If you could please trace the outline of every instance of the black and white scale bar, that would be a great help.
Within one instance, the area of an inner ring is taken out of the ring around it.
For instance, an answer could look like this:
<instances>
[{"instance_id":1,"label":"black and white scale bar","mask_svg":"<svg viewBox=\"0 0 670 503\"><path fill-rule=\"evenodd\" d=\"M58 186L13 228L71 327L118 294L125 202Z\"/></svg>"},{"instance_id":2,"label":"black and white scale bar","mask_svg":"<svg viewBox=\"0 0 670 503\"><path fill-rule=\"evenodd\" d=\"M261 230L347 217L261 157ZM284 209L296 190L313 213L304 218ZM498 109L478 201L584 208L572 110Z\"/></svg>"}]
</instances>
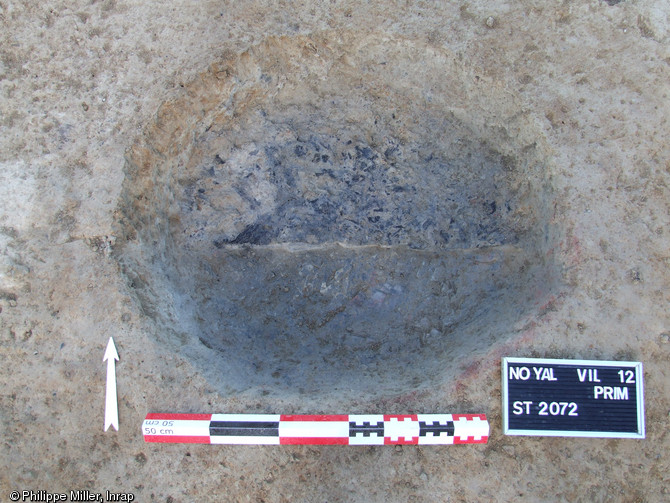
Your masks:
<instances>
[{"instance_id":1,"label":"black and white scale bar","mask_svg":"<svg viewBox=\"0 0 670 503\"><path fill-rule=\"evenodd\" d=\"M455 429L453 421L448 421L444 424L441 424L437 421L433 421L429 424L425 421L420 421L419 425L420 431L419 436L427 436L428 434L437 435L445 434L448 436L454 436Z\"/></svg>"},{"instance_id":2,"label":"black and white scale bar","mask_svg":"<svg viewBox=\"0 0 670 503\"><path fill-rule=\"evenodd\" d=\"M360 433L364 437L368 437L372 435L379 437L384 437L384 421L379 421L372 423L369 421L363 421L361 425L354 421L349 421L349 437L357 437Z\"/></svg>"},{"instance_id":3,"label":"black and white scale bar","mask_svg":"<svg viewBox=\"0 0 670 503\"><path fill-rule=\"evenodd\" d=\"M489 435L489 424L484 414L346 415L280 415L258 414L148 414L142 426L145 442L172 443L251 444L281 445L304 444L356 445L389 445L406 444L433 445L486 443Z\"/></svg>"},{"instance_id":4,"label":"black and white scale bar","mask_svg":"<svg viewBox=\"0 0 670 503\"><path fill-rule=\"evenodd\" d=\"M211 421L209 427L209 436L279 436L279 422L263 421Z\"/></svg>"}]
</instances>

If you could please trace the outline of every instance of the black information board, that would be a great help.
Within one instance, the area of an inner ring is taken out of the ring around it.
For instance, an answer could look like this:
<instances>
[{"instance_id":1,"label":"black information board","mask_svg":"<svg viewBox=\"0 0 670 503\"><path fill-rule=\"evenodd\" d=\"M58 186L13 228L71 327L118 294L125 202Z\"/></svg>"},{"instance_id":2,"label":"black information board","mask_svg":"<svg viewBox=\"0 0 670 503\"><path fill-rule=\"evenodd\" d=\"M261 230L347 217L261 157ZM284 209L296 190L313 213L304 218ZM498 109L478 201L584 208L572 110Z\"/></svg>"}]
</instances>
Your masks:
<instances>
[{"instance_id":1,"label":"black information board","mask_svg":"<svg viewBox=\"0 0 670 503\"><path fill-rule=\"evenodd\" d=\"M638 362L627 362L551 359L502 358L503 402L503 429L505 434L512 435L641 438L645 438L642 364Z\"/></svg>"}]
</instances>

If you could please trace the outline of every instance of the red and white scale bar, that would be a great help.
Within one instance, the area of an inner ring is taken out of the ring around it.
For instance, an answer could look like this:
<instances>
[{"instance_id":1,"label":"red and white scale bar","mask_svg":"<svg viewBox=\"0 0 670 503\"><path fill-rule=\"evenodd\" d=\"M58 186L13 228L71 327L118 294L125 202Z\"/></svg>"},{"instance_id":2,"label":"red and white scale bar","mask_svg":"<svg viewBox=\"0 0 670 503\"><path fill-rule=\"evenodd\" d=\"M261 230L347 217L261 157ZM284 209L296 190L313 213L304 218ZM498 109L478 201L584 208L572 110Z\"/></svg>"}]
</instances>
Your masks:
<instances>
[{"instance_id":1,"label":"red and white scale bar","mask_svg":"<svg viewBox=\"0 0 670 503\"><path fill-rule=\"evenodd\" d=\"M146 442L266 445L310 445L320 444L343 445L395 445L399 444L438 445L487 443L489 433L489 424L484 414L464 414L364 415L283 415L261 414L162 414L150 413L142 424L142 431Z\"/></svg>"}]
</instances>

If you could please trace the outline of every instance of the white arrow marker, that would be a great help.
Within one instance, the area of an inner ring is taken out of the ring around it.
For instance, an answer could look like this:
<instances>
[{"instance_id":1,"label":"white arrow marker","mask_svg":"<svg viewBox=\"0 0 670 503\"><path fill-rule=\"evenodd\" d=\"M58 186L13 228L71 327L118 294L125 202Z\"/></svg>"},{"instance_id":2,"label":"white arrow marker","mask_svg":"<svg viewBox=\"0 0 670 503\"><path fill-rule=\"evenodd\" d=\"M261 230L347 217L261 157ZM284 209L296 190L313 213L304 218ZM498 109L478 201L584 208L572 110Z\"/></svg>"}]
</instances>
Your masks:
<instances>
[{"instance_id":1,"label":"white arrow marker","mask_svg":"<svg viewBox=\"0 0 670 503\"><path fill-rule=\"evenodd\" d=\"M115 367L115 361L120 360L112 338L110 337L105 353L103 357L103 362L107 361L106 403L105 408L105 420L104 431L107 431L112 425L117 432L119 428L118 423L118 412Z\"/></svg>"}]
</instances>

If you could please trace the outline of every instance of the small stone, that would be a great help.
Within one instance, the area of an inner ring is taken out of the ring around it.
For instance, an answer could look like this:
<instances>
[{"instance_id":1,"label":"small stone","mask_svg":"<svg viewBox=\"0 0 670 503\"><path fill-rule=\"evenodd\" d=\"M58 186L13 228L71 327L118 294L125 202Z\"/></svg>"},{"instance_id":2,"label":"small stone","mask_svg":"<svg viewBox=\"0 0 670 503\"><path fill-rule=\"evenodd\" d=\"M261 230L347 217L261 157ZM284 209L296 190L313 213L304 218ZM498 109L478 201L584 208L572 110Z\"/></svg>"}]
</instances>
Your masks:
<instances>
[{"instance_id":1,"label":"small stone","mask_svg":"<svg viewBox=\"0 0 670 503\"><path fill-rule=\"evenodd\" d=\"M396 445L395 448L395 453L397 454L401 454L402 452L402 446L400 445Z\"/></svg>"},{"instance_id":2,"label":"small stone","mask_svg":"<svg viewBox=\"0 0 670 503\"><path fill-rule=\"evenodd\" d=\"M660 334L660 339L661 343L665 344L670 343L670 333L666 332Z\"/></svg>"},{"instance_id":3,"label":"small stone","mask_svg":"<svg viewBox=\"0 0 670 503\"><path fill-rule=\"evenodd\" d=\"M85 102L84 101L81 105L84 111L88 111L89 109L89 105Z\"/></svg>"},{"instance_id":4,"label":"small stone","mask_svg":"<svg viewBox=\"0 0 670 503\"><path fill-rule=\"evenodd\" d=\"M426 482L428 481L428 476L423 470L420 474L419 478L423 481Z\"/></svg>"},{"instance_id":5,"label":"small stone","mask_svg":"<svg viewBox=\"0 0 670 503\"><path fill-rule=\"evenodd\" d=\"M637 284L643 282L643 280L641 272L636 268L635 268L628 271L628 277L631 282Z\"/></svg>"},{"instance_id":6,"label":"small stone","mask_svg":"<svg viewBox=\"0 0 670 503\"><path fill-rule=\"evenodd\" d=\"M490 16L486 19L486 26L489 28L494 28L496 21L494 17Z\"/></svg>"}]
</instances>

